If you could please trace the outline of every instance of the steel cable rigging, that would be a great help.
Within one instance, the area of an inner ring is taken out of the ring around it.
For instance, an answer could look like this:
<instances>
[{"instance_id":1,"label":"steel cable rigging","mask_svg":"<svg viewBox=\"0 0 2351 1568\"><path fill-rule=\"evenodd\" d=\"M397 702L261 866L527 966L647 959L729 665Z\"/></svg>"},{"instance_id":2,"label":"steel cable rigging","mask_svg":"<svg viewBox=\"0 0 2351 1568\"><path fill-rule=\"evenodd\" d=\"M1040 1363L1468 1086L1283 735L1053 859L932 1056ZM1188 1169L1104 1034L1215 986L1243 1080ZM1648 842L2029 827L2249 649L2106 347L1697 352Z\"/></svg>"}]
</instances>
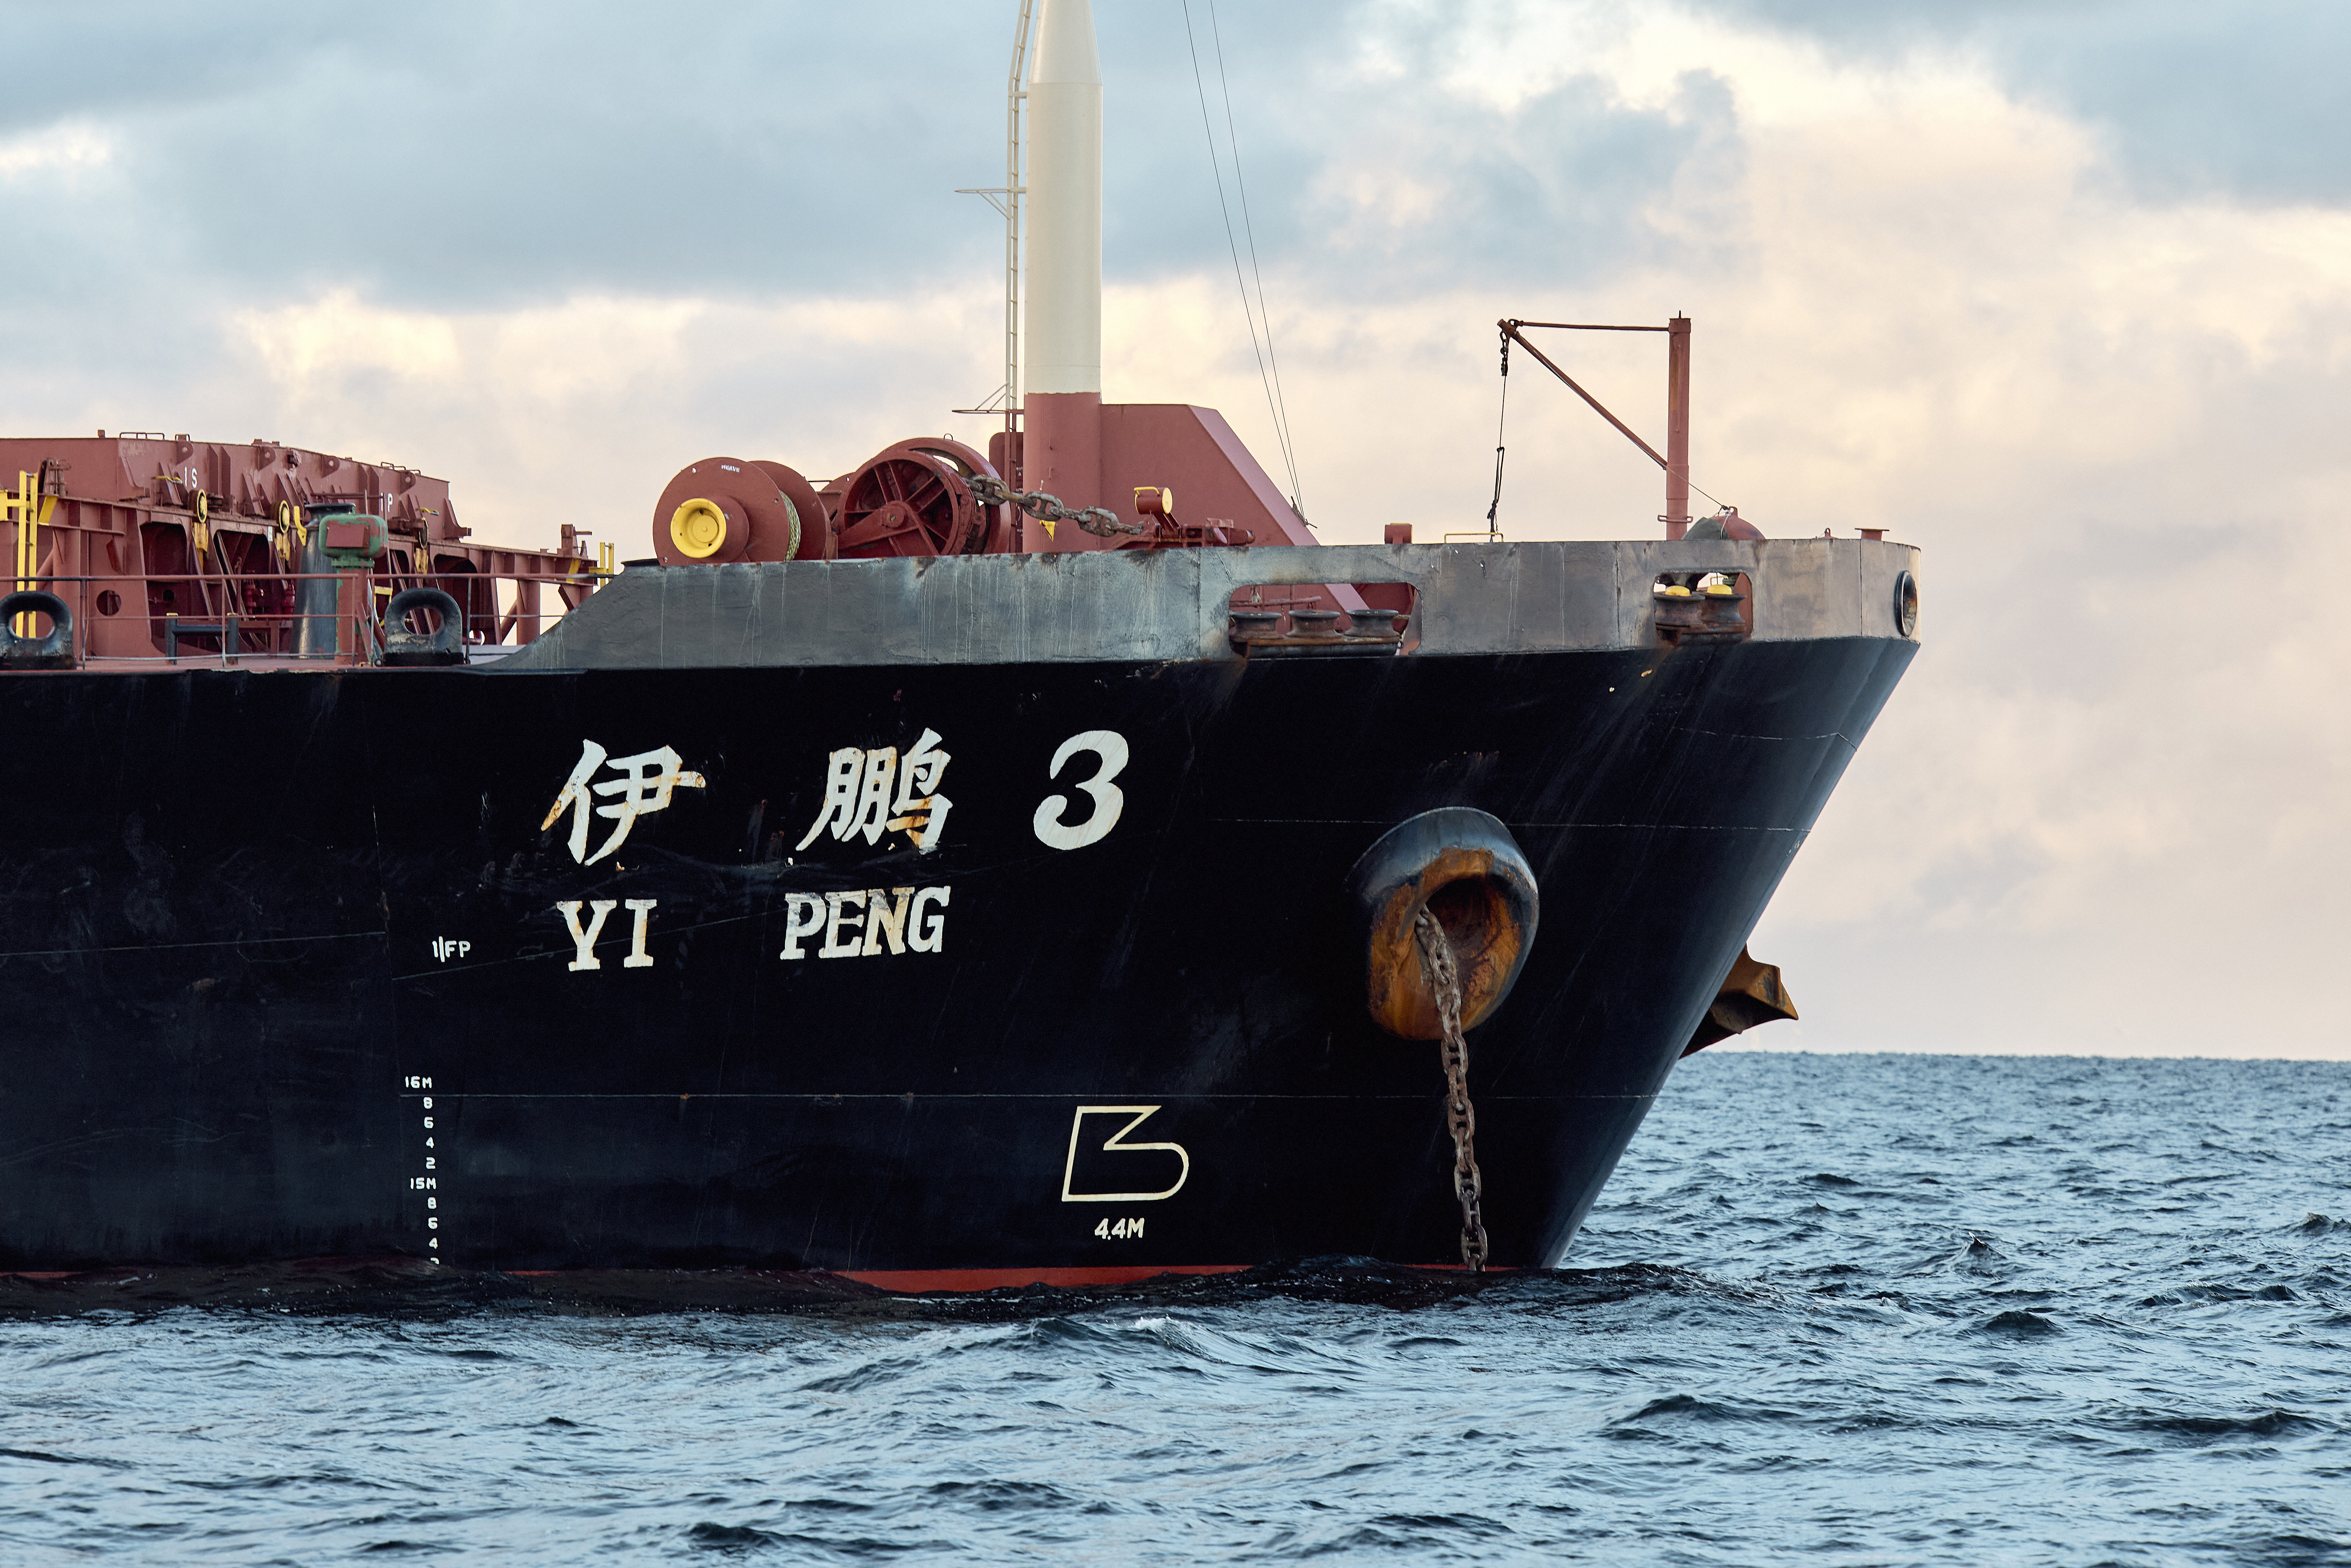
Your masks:
<instances>
[{"instance_id":1,"label":"steel cable rigging","mask_svg":"<svg viewBox=\"0 0 2351 1568\"><path fill-rule=\"evenodd\" d=\"M1249 273L1256 277L1257 297L1252 308L1249 278L1242 270L1239 242L1234 234L1200 65L1188 0L1181 0L1187 38L1219 202L1253 350L1290 483L1290 504L1303 520L1302 498L1293 444L1262 287L1262 282L1240 163L1214 0L1207 1L1235 174L1249 249Z\"/></svg>"}]
</instances>

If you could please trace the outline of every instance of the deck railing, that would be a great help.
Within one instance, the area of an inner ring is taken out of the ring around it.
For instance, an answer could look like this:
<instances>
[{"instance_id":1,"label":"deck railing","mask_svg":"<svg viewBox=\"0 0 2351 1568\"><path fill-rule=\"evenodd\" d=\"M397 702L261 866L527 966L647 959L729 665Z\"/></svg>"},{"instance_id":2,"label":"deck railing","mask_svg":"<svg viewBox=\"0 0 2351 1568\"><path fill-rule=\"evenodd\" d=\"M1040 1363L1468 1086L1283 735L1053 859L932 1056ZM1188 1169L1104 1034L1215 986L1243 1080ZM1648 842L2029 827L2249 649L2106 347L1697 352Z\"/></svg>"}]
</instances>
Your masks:
<instances>
[{"instance_id":1,"label":"deck railing","mask_svg":"<svg viewBox=\"0 0 2351 1568\"><path fill-rule=\"evenodd\" d=\"M256 662L360 664L375 663L383 649L385 605L399 592L416 586L438 589L456 602L464 625L462 641L469 658L503 655L528 643L613 574L612 563L581 557L579 571L500 574L479 572L298 572L21 577L15 588L52 593L68 606L72 622L71 650L76 665L183 665L198 663L232 666ZM155 587L195 591L199 601L188 611L157 608L150 591ZM438 631L439 613L430 607L411 606L402 613L411 632ZM19 638L47 635L48 616L37 611L12 616ZM333 607L321 607L318 590L311 591L312 608L301 608L308 584L327 584ZM128 628L146 622L145 634L99 636L100 629ZM557 588L559 606L543 610L538 590ZM305 626L318 626L332 634L304 637Z\"/></svg>"}]
</instances>

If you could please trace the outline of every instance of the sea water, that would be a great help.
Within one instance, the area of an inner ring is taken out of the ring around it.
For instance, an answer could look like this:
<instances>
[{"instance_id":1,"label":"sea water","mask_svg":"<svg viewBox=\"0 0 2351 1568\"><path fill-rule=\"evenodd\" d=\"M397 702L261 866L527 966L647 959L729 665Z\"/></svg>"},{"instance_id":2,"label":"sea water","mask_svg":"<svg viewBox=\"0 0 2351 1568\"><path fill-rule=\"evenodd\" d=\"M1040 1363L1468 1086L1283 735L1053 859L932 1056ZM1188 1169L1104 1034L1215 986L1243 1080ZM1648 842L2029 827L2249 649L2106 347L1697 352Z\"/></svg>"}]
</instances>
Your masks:
<instances>
[{"instance_id":1,"label":"sea water","mask_svg":"<svg viewBox=\"0 0 2351 1568\"><path fill-rule=\"evenodd\" d=\"M1679 1068L1560 1273L1429 1290L1350 1264L1321 1264L1140 1296L1058 1296L750 1315L570 1316L536 1306L328 1316L201 1307L0 1322L0 1563L705 1562L1586 1562L1614 1564L2351 1563L2351 1065L2309 1063L1706 1053Z\"/></svg>"}]
</instances>

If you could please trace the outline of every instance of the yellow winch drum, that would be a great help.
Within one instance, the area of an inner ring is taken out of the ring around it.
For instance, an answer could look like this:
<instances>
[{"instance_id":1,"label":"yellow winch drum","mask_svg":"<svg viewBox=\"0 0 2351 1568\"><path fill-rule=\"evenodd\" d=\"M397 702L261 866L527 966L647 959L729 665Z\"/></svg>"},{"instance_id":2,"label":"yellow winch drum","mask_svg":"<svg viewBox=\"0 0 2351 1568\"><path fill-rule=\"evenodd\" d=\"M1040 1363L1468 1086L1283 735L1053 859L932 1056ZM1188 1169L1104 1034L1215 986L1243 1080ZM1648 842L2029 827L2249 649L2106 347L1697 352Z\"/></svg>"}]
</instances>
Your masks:
<instances>
[{"instance_id":1,"label":"yellow winch drum","mask_svg":"<svg viewBox=\"0 0 2351 1568\"><path fill-rule=\"evenodd\" d=\"M783 465L719 456L691 464L672 477L653 507L650 520L656 561L664 566L718 565L790 559L807 553L822 554L824 509L816 491L799 474Z\"/></svg>"},{"instance_id":2,"label":"yellow winch drum","mask_svg":"<svg viewBox=\"0 0 2351 1568\"><path fill-rule=\"evenodd\" d=\"M708 498L696 497L688 500L674 508L670 522L671 540L683 554L699 559L716 554L726 543L729 525L724 508Z\"/></svg>"}]
</instances>

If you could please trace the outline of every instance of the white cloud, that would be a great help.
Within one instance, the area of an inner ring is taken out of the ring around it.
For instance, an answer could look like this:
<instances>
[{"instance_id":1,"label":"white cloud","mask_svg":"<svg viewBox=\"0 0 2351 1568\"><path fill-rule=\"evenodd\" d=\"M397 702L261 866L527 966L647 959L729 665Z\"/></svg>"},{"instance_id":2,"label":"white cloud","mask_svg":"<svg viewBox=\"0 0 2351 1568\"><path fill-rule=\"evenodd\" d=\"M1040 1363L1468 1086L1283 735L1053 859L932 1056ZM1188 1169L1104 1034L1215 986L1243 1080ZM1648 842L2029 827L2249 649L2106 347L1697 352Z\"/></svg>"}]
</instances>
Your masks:
<instances>
[{"instance_id":1,"label":"white cloud","mask_svg":"<svg viewBox=\"0 0 2351 1568\"><path fill-rule=\"evenodd\" d=\"M248 420L310 445L413 462L453 479L453 499L479 540L550 547L559 522L570 521L619 546L623 559L650 552L652 503L670 476L688 463L720 453L793 463L821 482L900 438L950 429L985 444L985 422L950 419L945 406L985 389L992 292L978 281L966 294L918 303L848 300L731 302L671 298L583 297L521 309L449 312L381 309L340 291L301 304L236 313L226 333L241 363Z\"/></svg>"},{"instance_id":2,"label":"white cloud","mask_svg":"<svg viewBox=\"0 0 2351 1568\"><path fill-rule=\"evenodd\" d=\"M2335 891L2351 874L2351 756L2325 585L2351 572L2351 547L2332 514L2350 465L2329 425L2346 404L2346 323L2351 323L2351 214L2327 208L2134 204L2091 130L2004 95L1986 71L1954 55L1869 65L1684 19L1577 47L1592 10L1479 13L1489 31L1443 79L1455 90L1525 102L1569 71L1604 73L1623 102L1663 102L1673 72L1701 67L1726 78L1742 115L1733 261L1710 253L1621 270L1603 286L1509 298L1468 289L1384 305L1312 298L1299 274L1271 282L1312 508L1328 538L1368 538L1380 521L1467 528L1486 507L1496 394L1489 323L1496 315L1652 321L1680 307L1697 318L1697 477L1779 533L1883 525L1926 548L1927 645L1757 935L1809 1015L1778 1038L1801 1046L2351 1056L2351 1028L2325 984L2346 926ZM1523 361L1512 386L1510 476L1501 517L1516 538L1646 533L1661 500L1656 470ZM1230 298L1209 281L1119 300L1112 322L1162 324L1143 380L1222 400L1261 452L1271 449L1250 365L1228 352L1209 374L1183 377L1168 342L1238 340ZM1636 428L1657 431L1662 355L1653 340L1562 339L1561 352Z\"/></svg>"},{"instance_id":3,"label":"white cloud","mask_svg":"<svg viewBox=\"0 0 2351 1568\"><path fill-rule=\"evenodd\" d=\"M69 176L110 163L115 152L112 138L85 123L67 122L0 141L0 182L16 183L37 173L62 173Z\"/></svg>"}]
</instances>

